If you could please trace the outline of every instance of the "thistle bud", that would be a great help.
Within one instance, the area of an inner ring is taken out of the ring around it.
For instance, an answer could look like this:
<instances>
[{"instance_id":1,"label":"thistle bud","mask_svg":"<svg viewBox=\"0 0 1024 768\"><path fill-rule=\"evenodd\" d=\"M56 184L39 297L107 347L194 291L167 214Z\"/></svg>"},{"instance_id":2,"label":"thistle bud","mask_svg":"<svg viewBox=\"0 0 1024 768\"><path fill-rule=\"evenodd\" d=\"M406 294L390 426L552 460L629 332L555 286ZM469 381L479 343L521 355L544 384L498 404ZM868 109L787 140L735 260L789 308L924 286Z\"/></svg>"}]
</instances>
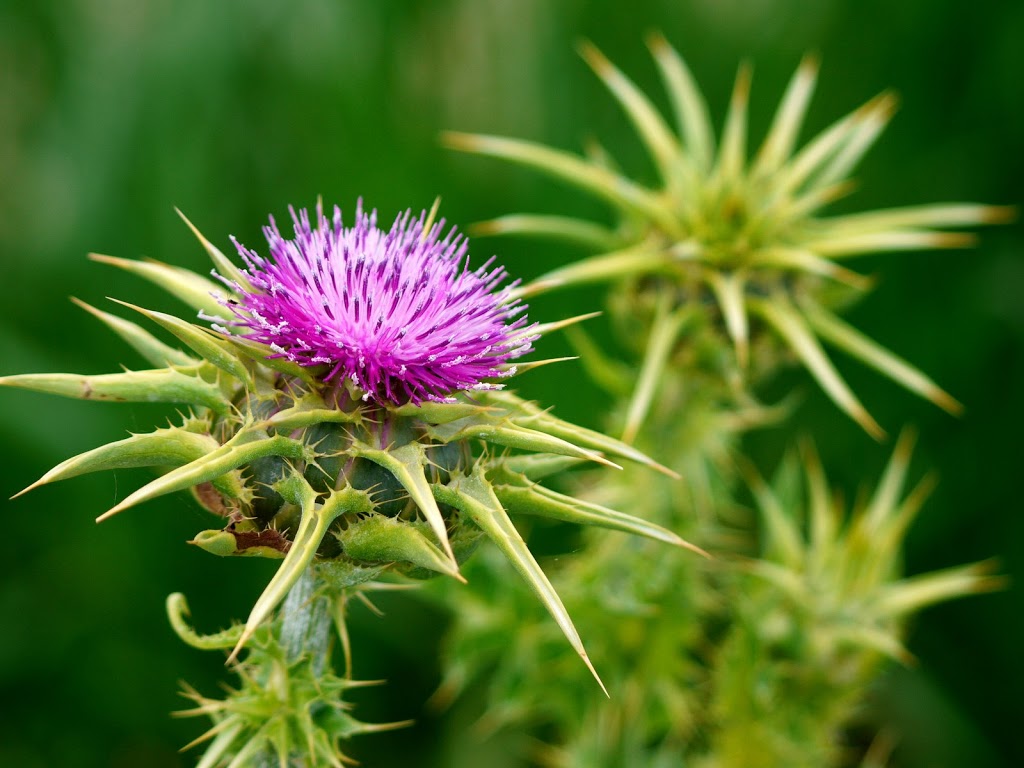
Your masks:
<instances>
[{"instance_id":1,"label":"thistle bud","mask_svg":"<svg viewBox=\"0 0 1024 768\"><path fill-rule=\"evenodd\" d=\"M594 255L551 271L519 291L522 296L574 285L605 282L615 285L608 304L613 323L641 355L685 319L687 328L686 345L674 338L664 357L676 367L711 371L727 394L736 379L754 383L773 374L790 359L798 359L837 406L877 439L885 434L835 368L821 342L829 344L954 414L962 407L926 375L841 320L837 313L872 287L872 280L846 267L847 260L876 252L966 247L973 237L945 229L1003 222L1014 215L1011 208L962 203L945 203L830 216L826 207L852 190L850 175L894 113L895 97L885 92L826 128L801 147L797 140L817 77L817 61L808 56L794 74L760 149L747 156L750 68L740 67L720 139L716 142L706 103L682 57L659 35L652 35L649 45L666 87L678 127L673 128L645 93L590 44L582 46L582 56L622 106L661 179L653 188L621 175L611 155L595 145L586 157L511 138L451 133L445 138L451 148L515 162L567 182L611 205L619 217L615 229L558 215L511 214L478 225L482 233L551 236L580 243Z\"/></svg>"}]
</instances>

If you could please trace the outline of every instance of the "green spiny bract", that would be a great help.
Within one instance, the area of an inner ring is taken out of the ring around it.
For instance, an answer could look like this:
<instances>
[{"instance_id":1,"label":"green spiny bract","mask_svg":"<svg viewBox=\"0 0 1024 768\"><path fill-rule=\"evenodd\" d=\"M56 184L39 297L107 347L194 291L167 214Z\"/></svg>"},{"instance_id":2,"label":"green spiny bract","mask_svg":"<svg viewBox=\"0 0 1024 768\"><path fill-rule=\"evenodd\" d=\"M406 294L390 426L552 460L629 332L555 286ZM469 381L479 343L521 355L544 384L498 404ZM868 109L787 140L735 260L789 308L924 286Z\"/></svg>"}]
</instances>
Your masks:
<instances>
[{"instance_id":1,"label":"green spiny bract","mask_svg":"<svg viewBox=\"0 0 1024 768\"><path fill-rule=\"evenodd\" d=\"M817 74L816 62L808 57L794 75L759 152L747 158L749 68L741 67L717 149L707 106L685 63L663 38L654 35L649 43L669 94L679 128L677 135L645 94L589 43L582 48L583 56L621 104L654 163L661 185L649 188L622 175L604 148L592 146L589 158L510 138L451 133L446 142L458 150L501 158L539 170L610 203L619 217L615 229L563 216L512 214L478 225L483 233L540 235L573 241L598 254L552 271L520 290L520 296L584 283L615 282L609 302L610 317L627 341L667 336L665 353L691 358L699 352L701 334L713 337L702 346L734 349L731 358L716 354L700 363L722 377L754 382L771 375L787 357L796 357L844 412L877 438L885 434L838 373L820 343L825 341L947 410L956 413L961 406L921 372L838 318L836 312L866 291L873 281L845 267L843 261L869 253L967 246L972 237L940 230L1006 220L1012 209L971 204L938 204L835 216L822 215L824 207L851 191L850 173L881 132L894 110L895 97L884 93L822 131L801 148L796 143ZM686 343L673 346L681 321L689 324Z\"/></svg>"},{"instance_id":2,"label":"green spiny bract","mask_svg":"<svg viewBox=\"0 0 1024 768\"><path fill-rule=\"evenodd\" d=\"M351 376L324 377L330 366L301 365L280 355L280 350L222 327L215 331L169 314L131 307L175 336L183 348L169 346L136 324L83 304L155 367L147 370L92 376L65 374L16 375L0 379L0 384L84 399L174 403L187 408L181 423L99 447L61 463L29 488L93 471L149 465L163 472L102 515L101 520L152 498L189 489L203 506L223 519L222 527L198 533L192 542L217 555L253 555L282 559L282 564L253 608L235 646L236 655L312 563L340 562L375 576L381 567L413 577L439 572L459 578L459 566L483 536L489 537L526 581L582 659L593 670L565 608L509 519L508 511L624 530L686 547L684 540L655 524L554 493L538 485L534 477L545 474L553 461L591 462L616 467L611 459L627 459L663 470L629 445L567 423L509 392L487 389L471 393L453 392L444 403L430 399L399 404L364 392ZM161 263L94 257L150 280L206 316L246 298L239 292L252 273L239 271L210 242L198 236L218 269L236 287L230 293L200 275ZM564 322L529 328L532 335L562 326Z\"/></svg>"},{"instance_id":3,"label":"green spiny bract","mask_svg":"<svg viewBox=\"0 0 1024 768\"><path fill-rule=\"evenodd\" d=\"M327 665L326 647L313 654L306 647L297 653L281 618L260 627L248 645L247 657L235 669L240 678L239 688L227 688L223 699L211 699L186 686L184 695L196 705L193 709L177 712L177 716L201 716L213 719L213 726L185 749L209 742L197 768L262 764L286 768L297 763L337 768L352 761L342 752L340 743L355 735L378 732L408 725L404 722L376 725L362 723L349 714L352 705L343 700L346 691L370 684L351 680L348 664L343 678ZM188 608L184 596L177 592L167 599L168 616L176 633L185 643L202 650L230 649L240 639L241 625L213 635L198 635L187 622ZM316 609L330 607L323 595L302 594L305 601L313 600ZM338 632L346 638L343 610L332 618ZM357 589L374 589L373 582L364 582ZM318 614L317 619L331 622L332 616Z\"/></svg>"},{"instance_id":4,"label":"green spiny bract","mask_svg":"<svg viewBox=\"0 0 1024 768\"><path fill-rule=\"evenodd\" d=\"M712 723L708 766L837 765L849 762L841 735L860 711L864 694L886 658L905 664L912 658L902 643L910 616L939 602L999 588L1003 579L989 575L992 563L979 563L907 577L903 575L902 552L908 530L935 484L928 475L908 492L904 492L913 440L908 430L899 439L878 486L847 513L838 491L830 487L815 451L808 444L782 461L771 487L751 468L746 472L759 514L763 545L759 556L742 563L732 588L737 596L735 618L715 651L709 689L715 693L708 704Z\"/></svg>"}]
</instances>

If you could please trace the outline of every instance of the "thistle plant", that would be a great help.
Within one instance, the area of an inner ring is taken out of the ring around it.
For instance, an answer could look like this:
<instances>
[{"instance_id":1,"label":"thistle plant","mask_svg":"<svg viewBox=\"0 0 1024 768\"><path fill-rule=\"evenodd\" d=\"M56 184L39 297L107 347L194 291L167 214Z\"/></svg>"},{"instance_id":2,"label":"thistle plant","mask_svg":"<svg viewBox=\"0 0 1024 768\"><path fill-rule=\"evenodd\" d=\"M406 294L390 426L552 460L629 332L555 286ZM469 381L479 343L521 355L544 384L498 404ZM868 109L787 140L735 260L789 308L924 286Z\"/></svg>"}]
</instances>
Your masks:
<instances>
[{"instance_id":1,"label":"thistle plant","mask_svg":"<svg viewBox=\"0 0 1024 768\"><path fill-rule=\"evenodd\" d=\"M158 496L187 490L219 523L190 542L215 555L278 558L281 564L243 623L213 635L199 635L187 624L187 603L181 594L170 597L167 610L178 636L196 647L229 650L242 684L219 701L189 690L195 713L213 718L202 766L337 765L345 759L340 743L352 735L382 728L354 720L343 697L354 683L344 612L349 602L402 581L440 574L462 581L460 566L484 538L492 542L526 583L590 673L597 675L567 610L509 518L514 513L621 530L685 548L692 545L656 524L539 485L543 476L576 463L618 467L616 459L672 474L624 442L567 423L503 388L512 375L540 364L520 361L544 333L576 320L532 325L504 270L491 260L471 269L466 239L429 213L400 215L386 231L360 205L347 228L337 207L329 220L318 203L314 214L292 211L294 236L286 240L272 219L266 229L267 257L236 242L244 267L238 267L192 227L213 262L216 281L163 263L92 257L153 282L188 305L199 321L125 304L173 336L181 346L168 345L138 324L82 303L154 367L104 375L32 374L3 377L0 384L87 400L173 403L184 409L179 422L93 449L61 463L26 490L93 471L153 466L160 474L98 517L102 520ZM331 661L332 636L340 643L346 660L340 673Z\"/></svg>"},{"instance_id":2,"label":"thistle plant","mask_svg":"<svg viewBox=\"0 0 1024 768\"><path fill-rule=\"evenodd\" d=\"M618 695L607 702L581 698L577 681L552 695L539 676L568 666L545 628L496 653L493 638L511 635L515 617L492 606L456 615L448 647L447 698L491 674L486 725L530 732L534 761L550 766L693 765L719 768L794 765L882 765L886 759L884 740L864 754L845 741L844 731L862 715L864 696L886 658L904 662L910 657L902 643L909 616L932 603L996 587L982 565L904 578L900 554L908 526L927 495L928 481L903 497L911 440L902 437L872 500L846 514L809 444L784 462L772 487L741 453L744 432L783 423L793 403L767 405L758 399L759 386L794 361L807 370L834 403L876 440L886 435L837 371L822 344L835 347L954 414L961 405L921 371L841 319L841 312L870 288L872 280L847 268L846 260L869 253L967 246L973 237L949 229L997 222L1010 216L1010 209L965 203L946 203L841 215L828 214L828 206L852 190L850 174L889 120L896 100L884 93L799 145L799 134L818 71L813 58L802 61L758 150L747 157L749 68L740 68L720 139L716 141L707 106L683 60L659 35L649 41L679 125L675 131L643 92L589 43L581 54L624 109L658 173L657 185L639 184L619 170L611 148L593 142L584 156L513 138L448 133L450 148L523 164L609 203L615 220L612 226L545 213L505 215L478 225L480 233L553 237L580 245L594 254L550 271L515 292L522 297L594 283L609 283L606 311L623 357L575 327L566 331L590 374L615 402L607 428L681 473L683 483L643 481L632 472L573 485L575 495L638 511L711 551L716 560L684 559L635 541L619 547L592 540L552 576L587 635L602 641L591 649Z\"/></svg>"}]
</instances>

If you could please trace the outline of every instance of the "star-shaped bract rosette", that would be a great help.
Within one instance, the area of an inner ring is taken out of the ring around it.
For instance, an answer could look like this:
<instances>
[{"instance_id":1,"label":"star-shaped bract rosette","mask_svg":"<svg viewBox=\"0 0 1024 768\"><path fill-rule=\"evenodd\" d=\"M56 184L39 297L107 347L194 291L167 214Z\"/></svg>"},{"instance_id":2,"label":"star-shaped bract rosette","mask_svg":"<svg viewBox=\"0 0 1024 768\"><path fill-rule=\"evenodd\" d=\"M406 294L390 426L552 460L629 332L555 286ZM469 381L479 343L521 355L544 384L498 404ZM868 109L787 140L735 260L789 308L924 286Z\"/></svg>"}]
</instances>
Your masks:
<instances>
[{"instance_id":1,"label":"star-shaped bract rosette","mask_svg":"<svg viewBox=\"0 0 1024 768\"><path fill-rule=\"evenodd\" d=\"M315 228L307 211L292 212L294 239L285 239L272 218L264 230L270 250L268 259L234 241L248 269L242 272L246 284L224 278L237 297L223 300L236 316L231 324L247 328L243 335L272 347L276 355L303 366L321 366L325 383L346 378L363 390L363 398L392 404L449 401L455 392L501 388L494 380L510 375L509 361L530 352L537 335L526 326L525 306L509 295L515 283L500 288L507 272L492 259L471 271L466 240L453 228L443 235L444 220L433 223L425 212L415 219L411 210L398 216L389 230L378 229L376 211L365 213L360 202L352 227L344 227L341 210L336 206L330 221L317 206Z\"/></svg>"}]
</instances>

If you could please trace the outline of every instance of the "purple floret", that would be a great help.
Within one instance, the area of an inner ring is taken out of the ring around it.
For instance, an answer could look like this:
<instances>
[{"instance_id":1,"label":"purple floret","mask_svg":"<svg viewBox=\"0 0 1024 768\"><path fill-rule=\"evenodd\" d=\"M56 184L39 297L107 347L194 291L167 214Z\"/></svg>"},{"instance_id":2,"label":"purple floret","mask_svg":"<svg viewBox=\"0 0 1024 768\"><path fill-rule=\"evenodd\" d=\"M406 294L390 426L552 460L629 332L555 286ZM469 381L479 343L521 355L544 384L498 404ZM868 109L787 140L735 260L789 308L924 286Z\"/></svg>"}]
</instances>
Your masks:
<instances>
[{"instance_id":1,"label":"purple floret","mask_svg":"<svg viewBox=\"0 0 1024 768\"><path fill-rule=\"evenodd\" d=\"M249 329L245 336L271 346L275 354L303 366L324 366L323 381L349 378L370 399L393 404L449 399L459 391L499 388L492 380L511 374L507 362L531 351L531 342L537 337L526 326L525 306L509 295L515 283L498 289L507 272L491 260L470 272L466 239L453 228L441 239L443 219L424 232L425 213L414 219L411 210L399 216L387 233L376 226L376 211L365 214L359 201L353 227L343 227L340 209L335 206L331 222L317 205L317 227L313 230L307 210L290 210L294 224L294 240L285 240L272 217L264 231L271 255L267 260L233 240L248 269L243 273L252 287L230 284L238 299L223 301L237 317L231 324Z\"/></svg>"}]
</instances>

